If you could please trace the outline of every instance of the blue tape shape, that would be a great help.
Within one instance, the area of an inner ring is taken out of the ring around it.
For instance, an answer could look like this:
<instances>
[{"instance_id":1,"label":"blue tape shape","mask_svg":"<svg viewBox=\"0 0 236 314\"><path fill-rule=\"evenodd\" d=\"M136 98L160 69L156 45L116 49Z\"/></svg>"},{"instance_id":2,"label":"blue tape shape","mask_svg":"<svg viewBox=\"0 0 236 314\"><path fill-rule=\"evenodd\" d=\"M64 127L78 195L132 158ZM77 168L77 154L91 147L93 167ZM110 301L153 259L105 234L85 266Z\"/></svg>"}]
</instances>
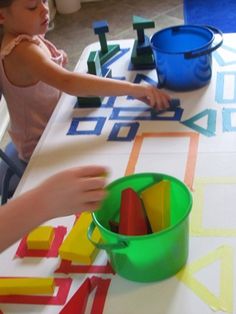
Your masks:
<instances>
[{"instance_id":1,"label":"blue tape shape","mask_svg":"<svg viewBox=\"0 0 236 314\"><path fill-rule=\"evenodd\" d=\"M120 123L120 122L114 124L110 134L108 138L108 141L132 141L135 137L137 133L139 127L139 123L138 122ZM118 135L122 128L127 128L127 127L129 128L129 132L128 133L125 137L119 136Z\"/></svg>"},{"instance_id":2,"label":"blue tape shape","mask_svg":"<svg viewBox=\"0 0 236 314\"><path fill-rule=\"evenodd\" d=\"M106 120L106 118L104 117L76 117L72 118L71 124L67 133L67 135L100 135L101 133ZM78 127L80 123L85 121L90 122L95 122L95 125L93 129L89 130L78 130Z\"/></svg>"},{"instance_id":3,"label":"blue tape shape","mask_svg":"<svg viewBox=\"0 0 236 314\"><path fill-rule=\"evenodd\" d=\"M219 72L217 73L216 82L216 88L215 101L220 104L231 104L236 102L236 71L228 71L224 72ZM224 89L228 90L227 89L227 86L225 86L225 76L227 76L228 75L234 75L234 94L232 99L224 99Z\"/></svg>"},{"instance_id":4,"label":"blue tape shape","mask_svg":"<svg viewBox=\"0 0 236 314\"><path fill-rule=\"evenodd\" d=\"M130 48L122 48L124 49L120 49L120 51L106 62L104 63L102 67L106 68L110 66L125 55L125 54L129 52Z\"/></svg>"},{"instance_id":5,"label":"blue tape shape","mask_svg":"<svg viewBox=\"0 0 236 314\"><path fill-rule=\"evenodd\" d=\"M150 84L150 85L158 87L157 86L157 81L154 80L149 77L148 76L141 73L137 73L134 79L133 83L137 83L138 84L142 82L143 81ZM134 99L133 97L129 96L127 96L127 99Z\"/></svg>"},{"instance_id":6,"label":"blue tape shape","mask_svg":"<svg viewBox=\"0 0 236 314\"><path fill-rule=\"evenodd\" d=\"M151 120L176 121L180 121L182 116L183 110L183 109L179 107L173 108L175 109L166 110L166 112L174 112L174 114L172 117L164 116L162 112L157 113L159 112L154 113L152 108L132 107L114 107L111 114L108 120L132 120L140 120L142 121L147 120ZM131 115L131 113L138 113L135 115Z\"/></svg>"},{"instance_id":7,"label":"blue tape shape","mask_svg":"<svg viewBox=\"0 0 236 314\"><path fill-rule=\"evenodd\" d=\"M181 121L181 123L190 128L198 132L199 133L204 135L208 137L211 137L216 135L216 114L217 116L216 110L211 109L207 109L203 111L189 119L184 121ZM207 116L207 128L204 128L196 124L195 122L199 120L205 116Z\"/></svg>"},{"instance_id":8,"label":"blue tape shape","mask_svg":"<svg viewBox=\"0 0 236 314\"><path fill-rule=\"evenodd\" d=\"M222 112L223 128L223 132L236 132L236 126L232 126L232 120L231 118L233 113L236 113L236 108L223 108Z\"/></svg>"}]
</instances>

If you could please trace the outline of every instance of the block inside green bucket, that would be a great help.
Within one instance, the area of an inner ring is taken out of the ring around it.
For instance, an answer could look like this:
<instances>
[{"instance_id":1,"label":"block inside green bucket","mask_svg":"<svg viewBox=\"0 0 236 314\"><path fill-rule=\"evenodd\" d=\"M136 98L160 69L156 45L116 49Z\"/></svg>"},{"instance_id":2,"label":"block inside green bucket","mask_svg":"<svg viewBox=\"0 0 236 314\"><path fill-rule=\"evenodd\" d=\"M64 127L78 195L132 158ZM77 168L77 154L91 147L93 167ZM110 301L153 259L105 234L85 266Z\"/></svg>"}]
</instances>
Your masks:
<instances>
[{"instance_id":1,"label":"block inside green bucket","mask_svg":"<svg viewBox=\"0 0 236 314\"><path fill-rule=\"evenodd\" d=\"M109 192L100 209L93 213L93 223L92 230L96 226L100 232L104 244L97 244L98 247L106 250L112 266L115 272L119 275L129 280L141 282L150 282L162 280L172 276L178 272L186 263L188 255L189 231L189 216L192 206L192 196L190 191L184 183L176 178L165 174L153 173L141 173L120 178L107 186ZM109 221L114 220L119 221L119 211L122 191L127 188L130 187L138 193L161 180L170 180L170 207L171 215L169 227L159 232L141 236L129 236L115 233L110 230Z\"/></svg>"}]
</instances>

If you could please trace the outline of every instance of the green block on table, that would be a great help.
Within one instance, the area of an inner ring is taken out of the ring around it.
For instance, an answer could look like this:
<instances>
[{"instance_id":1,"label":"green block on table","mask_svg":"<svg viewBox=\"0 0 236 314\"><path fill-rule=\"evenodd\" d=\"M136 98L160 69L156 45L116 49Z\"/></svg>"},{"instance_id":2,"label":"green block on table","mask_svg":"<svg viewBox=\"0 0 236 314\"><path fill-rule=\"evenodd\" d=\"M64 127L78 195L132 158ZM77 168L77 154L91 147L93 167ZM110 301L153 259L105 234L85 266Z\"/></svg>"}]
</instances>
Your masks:
<instances>
[{"instance_id":1,"label":"green block on table","mask_svg":"<svg viewBox=\"0 0 236 314\"><path fill-rule=\"evenodd\" d=\"M154 28L155 26L155 22L153 20L142 18L144 17L137 16L133 16L133 29L138 30L150 28Z\"/></svg>"},{"instance_id":2,"label":"green block on table","mask_svg":"<svg viewBox=\"0 0 236 314\"><path fill-rule=\"evenodd\" d=\"M145 35L144 36L144 40L141 42L138 41L140 40L136 40L136 49L137 55L150 54L152 54L152 49L150 43L149 37Z\"/></svg>"},{"instance_id":3,"label":"green block on table","mask_svg":"<svg viewBox=\"0 0 236 314\"><path fill-rule=\"evenodd\" d=\"M106 62L118 52L120 51L120 45L114 44L116 45L108 45L108 51L104 53L105 52L99 51L99 56L101 64L102 65Z\"/></svg>"},{"instance_id":4,"label":"green block on table","mask_svg":"<svg viewBox=\"0 0 236 314\"><path fill-rule=\"evenodd\" d=\"M106 38L105 34L99 34L99 40L101 48L101 51L104 53L108 52L108 47Z\"/></svg>"},{"instance_id":5,"label":"green block on table","mask_svg":"<svg viewBox=\"0 0 236 314\"><path fill-rule=\"evenodd\" d=\"M88 58L87 62L88 68L88 73L93 74L99 76L103 75L102 74L101 63L99 58L99 54L98 51L91 51Z\"/></svg>"},{"instance_id":6,"label":"green block on table","mask_svg":"<svg viewBox=\"0 0 236 314\"><path fill-rule=\"evenodd\" d=\"M83 108L96 108L101 106L103 97L77 97L77 102L76 107Z\"/></svg>"},{"instance_id":7,"label":"green block on table","mask_svg":"<svg viewBox=\"0 0 236 314\"><path fill-rule=\"evenodd\" d=\"M137 45L138 41L136 40L135 40L131 56L131 63L135 65L142 65L140 64L146 65L150 65L154 64L154 58L152 52L147 53L140 55L137 54Z\"/></svg>"},{"instance_id":8,"label":"green block on table","mask_svg":"<svg viewBox=\"0 0 236 314\"><path fill-rule=\"evenodd\" d=\"M103 75L102 74L101 64L100 62L99 55L98 51L91 51L88 58L87 63L88 69L88 73L93 74L99 76Z\"/></svg>"}]
</instances>

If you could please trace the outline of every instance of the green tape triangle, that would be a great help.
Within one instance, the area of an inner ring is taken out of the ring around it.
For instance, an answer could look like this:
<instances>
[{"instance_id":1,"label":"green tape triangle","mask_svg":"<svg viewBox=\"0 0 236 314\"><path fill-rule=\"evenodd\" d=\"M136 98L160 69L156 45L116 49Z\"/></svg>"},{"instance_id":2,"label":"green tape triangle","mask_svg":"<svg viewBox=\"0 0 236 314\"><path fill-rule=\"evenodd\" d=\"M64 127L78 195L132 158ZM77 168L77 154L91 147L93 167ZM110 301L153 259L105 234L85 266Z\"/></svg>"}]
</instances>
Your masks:
<instances>
[{"instance_id":1,"label":"green tape triangle","mask_svg":"<svg viewBox=\"0 0 236 314\"><path fill-rule=\"evenodd\" d=\"M207 109L203 111L187 120L183 121L181 121L181 123L190 128L208 137L210 137L215 136L216 126L216 110L211 109ZM207 124L205 128L196 123L196 121L198 121L202 119L202 118L206 117Z\"/></svg>"}]
</instances>

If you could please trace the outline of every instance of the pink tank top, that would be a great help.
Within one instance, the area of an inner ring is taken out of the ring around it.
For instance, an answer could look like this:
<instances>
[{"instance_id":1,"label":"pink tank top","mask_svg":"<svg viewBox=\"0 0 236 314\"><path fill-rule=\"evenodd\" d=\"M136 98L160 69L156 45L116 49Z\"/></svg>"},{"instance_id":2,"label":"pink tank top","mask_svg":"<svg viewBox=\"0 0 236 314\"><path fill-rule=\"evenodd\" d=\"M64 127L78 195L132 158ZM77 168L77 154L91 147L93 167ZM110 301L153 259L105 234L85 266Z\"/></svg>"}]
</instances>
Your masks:
<instances>
[{"instance_id":1,"label":"pink tank top","mask_svg":"<svg viewBox=\"0 0 236 314\"><path fill-rule=\"evenodd\" d=\"M27 162L30 158L37 144L58 101L61 94L59 90L40 81L33 85L25 87L14 86L8 79L5 72L3 62L4 57L10 54L13 49L17 45L23 40L27 40L32 41L39 45L40 43L38 36L31 37L27 35L20 35L1 50L0 57L0 87L7 103L10 119L9 133L19 153L19 157L23 160ZM62 66L64 63L64 55L62 51L57 49L53 44L48 41L42 36L40 36L41 40L46 44L51 53L51 59L58 64Z\"/></svg>"}]
</instances>

